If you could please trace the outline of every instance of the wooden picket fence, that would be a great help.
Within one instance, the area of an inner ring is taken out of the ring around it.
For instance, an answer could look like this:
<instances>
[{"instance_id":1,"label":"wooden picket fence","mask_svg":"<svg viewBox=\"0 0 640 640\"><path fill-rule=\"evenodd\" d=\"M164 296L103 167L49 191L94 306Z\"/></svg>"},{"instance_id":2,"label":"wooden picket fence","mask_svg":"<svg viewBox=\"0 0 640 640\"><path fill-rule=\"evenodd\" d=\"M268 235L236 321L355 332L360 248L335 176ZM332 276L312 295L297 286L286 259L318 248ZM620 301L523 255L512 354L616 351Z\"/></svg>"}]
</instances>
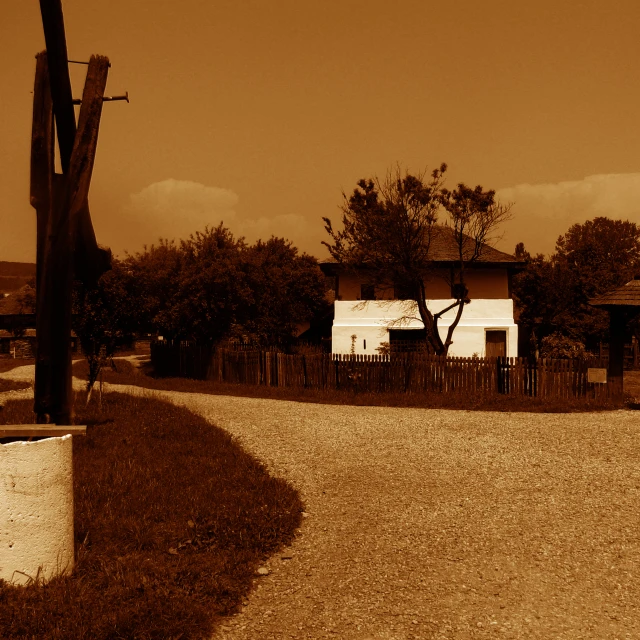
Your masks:
<instances>
[{"instance_id":1,"label":"wooden picket fence","mask_svg":"<svg viewBox=\"0 0 640 640\"><path fill-rule=\"evenodd\" d=\"M496 393L547 398L599 398L608 396L607 384L588 383L587 371L590 366L600 366L596 361L557 359L539 359L533 362L523 358L463 358L436 356L419 353L407 353L388 356L372 355L343 355L321 354L294 355L265 351L239 351L187 344L154 343L151 352L154 369L160 376L177 376L231 383L314 389L331 389L378 393Z\"/></svg>"}]
</instances>

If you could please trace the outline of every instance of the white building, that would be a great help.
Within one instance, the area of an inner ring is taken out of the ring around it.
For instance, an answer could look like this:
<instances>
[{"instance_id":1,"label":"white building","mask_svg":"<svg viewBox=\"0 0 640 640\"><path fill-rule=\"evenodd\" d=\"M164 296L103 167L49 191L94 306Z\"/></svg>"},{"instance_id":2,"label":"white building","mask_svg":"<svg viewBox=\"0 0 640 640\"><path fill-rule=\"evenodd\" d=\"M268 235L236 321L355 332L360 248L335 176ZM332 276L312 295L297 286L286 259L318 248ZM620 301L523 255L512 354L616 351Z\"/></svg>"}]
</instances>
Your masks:
<instances>
[{"instance_id":1,"label":"white building","mask_svg":"<svg viewBox=\"0 0 640 640\"><path fill-rule=\"evenodd\" d=\"M372 284L366 275L345 272L337 262L327 261L320 265L326 276L332 278L335 310L332 331L332 353L376 354L383 343L388 343L392 350L410 350L424 341L424 326L420 318L415 301L394 299L394 293ZM465 280L471 302L465 305L460 321L453 334L449 355L462 357L481 356L501 356L514 357L518 355L518 328L514 320L514 311L511 293L511 277L524 265L513 256L485 246L479 260L466 267ZM457 265L455 247L448 246L447 235L440 234L438 245L433 247L434 265L432 276L425 284L428 297L427 306L433 314L455 303L451 292L454 270ZM440 336L445 340L448 329L458 309L454 307L442 316L438 324Z\"/></svg>"},{"instance_id":2,"label":"white building","mask_svg":"<svg viewBox=\"0 0 640 640\"><path fill-rule=\"evenodd\" d=\"M376 350L385 343L409 342L423 338L424 326L419 317L416 303L411 301L335 301L335 313L332 332L332 353L349 353L353 350L357 354L377 354ZM465 308L460 321L453 334L453 342L449 350L449 355L463 357L493 355L517 356L518 328L513 319L513 304L511 299L473 299ZM444 341L448 329L455 316L456 309L451 309L443 315L438 325L440 335ZM454 303L453 299L428 300L427 306L434 313ZM406 318L412 316L411 320L398 321L399 318Z\"/></svg>"}]
</instances>

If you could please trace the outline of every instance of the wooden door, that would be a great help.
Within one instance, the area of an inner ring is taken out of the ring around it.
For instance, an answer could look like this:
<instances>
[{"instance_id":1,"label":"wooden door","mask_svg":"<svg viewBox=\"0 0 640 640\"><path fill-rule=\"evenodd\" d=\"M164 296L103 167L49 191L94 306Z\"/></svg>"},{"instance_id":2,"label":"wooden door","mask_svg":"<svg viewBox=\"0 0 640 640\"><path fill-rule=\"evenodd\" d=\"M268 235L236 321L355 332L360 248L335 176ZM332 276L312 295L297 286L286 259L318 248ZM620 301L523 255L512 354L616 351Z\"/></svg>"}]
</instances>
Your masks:
<instances>
[{"instance_id":1,"label":"wooden door","mask_svg":"<svg viewBox=\"0 0 640 640\"><path fill-rule=\"evenodd\" d=\"M486 357L506 357L507 354L506 349L506 330L486 330Z\"/></svg>"}]
</instances>

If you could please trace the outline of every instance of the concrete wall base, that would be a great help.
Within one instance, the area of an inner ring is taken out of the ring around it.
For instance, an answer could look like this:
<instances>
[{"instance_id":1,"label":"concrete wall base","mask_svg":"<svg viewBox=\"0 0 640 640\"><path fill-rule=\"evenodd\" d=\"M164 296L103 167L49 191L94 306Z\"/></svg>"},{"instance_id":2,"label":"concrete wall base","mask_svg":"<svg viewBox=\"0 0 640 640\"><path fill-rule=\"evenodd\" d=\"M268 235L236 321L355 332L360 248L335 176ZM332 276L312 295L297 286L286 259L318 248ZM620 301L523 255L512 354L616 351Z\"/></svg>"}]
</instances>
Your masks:
<instances>
[{"instance_id":1,"label":"concrete wall base","mask_svg":"<svg viewBox=\"0 0 640 640\"><path fill-rule=\"evenodd\" d=\"M74 565L74 513L73 490L72 435L29 442L14 442L0 446L0 578L10 583L23 585L35 580L45 582L58 575L71 572Z\"/></svg>"}]
</instances>

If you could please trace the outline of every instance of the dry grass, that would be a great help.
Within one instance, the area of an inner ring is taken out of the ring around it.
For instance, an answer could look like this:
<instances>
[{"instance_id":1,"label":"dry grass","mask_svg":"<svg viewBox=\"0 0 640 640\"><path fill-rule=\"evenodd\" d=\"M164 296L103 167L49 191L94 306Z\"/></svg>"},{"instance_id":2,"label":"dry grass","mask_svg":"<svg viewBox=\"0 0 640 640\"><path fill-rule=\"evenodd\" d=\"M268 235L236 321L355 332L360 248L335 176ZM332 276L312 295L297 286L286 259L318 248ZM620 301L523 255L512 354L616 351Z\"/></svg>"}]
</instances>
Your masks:
<instances>
[{"instance_id":1,"label":"dry grass","mask_svg":"<svg viewBox=\"0 0 640 640\"><path fill-rule=\"evenodd\" d=\"M4 358L0 360L0 373L8 371L21 366L30 365L34 364L34 359L22 359Z\"/></svg>"},{"instance_id":2,"label":"dry grass","mask_svg":"<svg viewBox=\"0 0 640 640\"><path fill-rule=\"evenodd\" d=\"M281 480L273 478L225 432L188 411L154 399L106 393L102 412L93 404L77 416L77 423L88 424L87 437L74 437L75 529L77 566L72 576L53 580L45 586L12 587L0 581L0 627L3 640L39 638L48 640L129 638L144 639L208 638L221 618L235 611L250 589L256 569L267 556L293 539L303 507L297 492ZM31 401L9 402L0 413L0 422L7 424L32 422Z\"/></svg>"}]
</instances>

